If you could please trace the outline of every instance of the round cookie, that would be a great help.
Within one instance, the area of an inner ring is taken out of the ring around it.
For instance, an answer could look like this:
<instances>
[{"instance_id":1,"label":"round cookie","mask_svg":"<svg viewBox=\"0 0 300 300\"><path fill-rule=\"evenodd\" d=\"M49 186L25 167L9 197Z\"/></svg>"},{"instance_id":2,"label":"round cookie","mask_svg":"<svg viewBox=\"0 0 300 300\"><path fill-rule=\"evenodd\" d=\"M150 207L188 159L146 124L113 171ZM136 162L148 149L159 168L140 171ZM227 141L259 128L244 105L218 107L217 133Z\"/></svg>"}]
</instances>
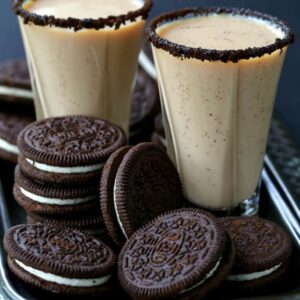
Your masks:
<instances>
[{"instance_id":1,"label":"round cookie","mask_svg":"<svg viewBox=\"0 0 300 300\"><path fill-rule=\"evenodd\" d=\"M227 280L229 288L241 292L253 293L259 290L266 289L270 287L287 272L288 262L292 252L292 241L288 234L278 225L268 220L256 217L224 217L219 219L220 222L230 235L236 250L236 256L233 269Z\"/></svg>"},{"instance_id":2,"label":"round cookie","mask_svg":"<svg viewBox=\"0 0 300 300\"><path fill-rule=\"evenodd\" d=\"M28 125L34 121L34 118L31 116L24 115L8 112L4 112L0 111L0 157L5 160L9 161L13 163L17 163L19 151L17 145L17 138L19 133Z\"/></svg>"},{"instance_id":3,"label":"round cookie","mask_svg":"<svg viewBox=\"0 0 300 300\"><path fill-rule=\"evenodd\" d=\"M23 281L44 290L54 293L70 295L96 295L106 291L111 288L111 281L116 259L114 253L106 244L86 233L74 229L70 229L40 225L19 225L9 229L4 238L4 246L8 255L8 266L15 275Z\"/></svg>"},{"instance_id":4,"label":"round cookie","mask_svg":"<svg viewBox=\"0 0 300 300\"><path fill-rule=\"evenodd\" d=\"M31 213L27 215L27 224L44 224L50 226L54 226L64 228L72 228L80 230L88 233L99 238L99 237L106 236L106 230L102 219L100 215L100 211L93 211L92 213L80 215L77 217L68 218L64 216L60 217L49 216Z\"/></svg>"},{"instance_id":5,"label":"round cookie","mask_svg":"<svg viewBox=\"0 0 300 300\"><path fill-rule=\"evenodd\" d=\"M165 152L159 147L151 143L142 143L130 148L124 148L115 153L110 157L105 166L102 174L101 183L100 199L103 218L109 233L116 244L120 246L139 228L145 223L162 213L170 210L184 207L186 203L183 196L181 185L178 173L175 167Z\"/></svg>"},{"instance_id":6,"label":"round cookie","mask_svg":"<svg viewBox=\"0 0 300 300\"><path fill-rule=\"evenodd\" d=\"M149 222L131 236L122 248L118 260L118 278L125 291L130 294L133 299L202 299L210 292L218 287L230 272L234 259L234 251L230 240L227 235L214 216L200 209L181 209L166 213Z\"/></svg>"},{"instance_id":7,"label":"round cookie","mask_svg":"<svg viewBox=\"0 0 300 300\"><path fill-rule=\"evenodd\" d=\"M139 68L137 74L136 79L136 83L132 98L131 112L130 119L130 144L136 144L140 142L149 140L153 127L152 121L159 107L159 102L158 91L156 83L150 78L142 68Z\"/></svg>"},{"instance_id":8,"label":"round cookie","mask_svg":"<svg viewBox=\"0 0 300 300\"><path fill-rule=\"evenodd\" d=\"M33 181L21 172L18 165L15 170L15 183L13 189L13 194L16 201L29 213L43 214L53 216L76 216L85 213L91 212L98 209L100 215L100 210L98 204L98 185L80 185L72 187L52 187L48 184L43 185Z\"/></svg>"},{"instance_id":9,"label":"round cookie","mask_svg":"<svg viewBox=\"0 0 300 300\"><path fill-rule=\"evenodd\" d=\"M21 154L19 158L20 169L29 177L36 181L58 185L73 185L77 183L89 182L92 180L99 180L104 164L110 154L120 147L126 144L126 136L121 128L106 121L92 117L80 116L69 116L63 117L51 118L35 122L24 129L20 134L18 138L18 147Z\"/></svg>"}]
</instances>

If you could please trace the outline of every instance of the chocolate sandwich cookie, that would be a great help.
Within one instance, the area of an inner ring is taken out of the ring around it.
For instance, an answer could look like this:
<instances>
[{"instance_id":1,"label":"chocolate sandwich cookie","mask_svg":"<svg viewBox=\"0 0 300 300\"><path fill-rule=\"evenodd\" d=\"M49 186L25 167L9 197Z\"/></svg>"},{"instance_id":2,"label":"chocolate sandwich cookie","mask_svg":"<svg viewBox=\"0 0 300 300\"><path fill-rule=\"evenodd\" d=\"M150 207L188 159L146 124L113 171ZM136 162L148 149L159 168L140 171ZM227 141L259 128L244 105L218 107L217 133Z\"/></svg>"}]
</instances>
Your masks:
<instances>
[{"instance_id":1,"label":"chocolate sandwich cookie","mask_svg":"<svg viewBox=\"0 0 300 300\"><path fill-rule=\"evenodd\" d=\"M18 59L9 61L0 64L0 99L12 103L19 103L31 105L33 109L33 95L31 91L31 86L29 73L26 60L24 59Z\"/></svg>"},{"instance_id":2,"label":"chocolate sandwich cookie","mask_svg":"<svg viewBox=\"0 0 300 300\"><path fill-rule=\"evenodd\" d=\"M292 241L288 234L279 226L270 221L256 217L225 217L219 219L220 222L230 235L236 250L236 256L234 266L231 273L227 279L227 284L235 290L243 292L252 293L262 289L267 289L279 279L287 270L288 262L292 252Z\"/></svg>"},{"instance_id":3,"label":"chocolate sandwich cookie","mask_svg":"<svg viewBox=\"0 0 300 300\"><path fill-rule=\"evenodd\" d=\"M45 184L46 185L40 184L32 180L23 174L17 165L15 172L15 183L13 189L13 194L16 201L29 213L43 214L53 216L74 216L90 212L94 210L98 210L98 185L93 184L91 185L81 185L70 187L55 187ZM100 208L99 213L100 215Z\"/></svg>"},{"instance_id":4,"label":"chocolate sandwich cookie","mask_svg":"<svg viewBox=\"0 0 300 300\"><path fill-rule=\"evenodd\" d=\"M102 174L100 186L100 196L101 208L104 222L109 233L116 244L120 246L139 228L146 222L152 219L162 213L174 209L185 207L185 202L178 173L175 167L165 152L159 147L151 143L142 143L132 147L125 147L120 149L113 154L106 163Z\"/></svg>"},{"instance_id":5,"label":"chocolate sandwich cookie","mask_svg":"<svg viewBox=\"0 0 300 300\"><path fill-rule=\"evenodd\" d=\"M106 236L106 230L104 225L103 220L100 215L100 211L95 210L89 213L70 218L65 216L60 217L58 216L49 216L31 213L27 215L27 224L44 224L50 226L54 226L64 228L75 228L93 235L94 236L99 237Z\"/></svg>"},{"instance_id":6,"label":"chocolate sandwich cookie","mask_svg":"<svg viewBox=\"0 0 300 300\"><path fill-rule=\"evenodd\" d=\"M159 102L158 91L156 83L150 78L142 68L139 68L137 74L136 79L136 83L132 98L131 114L130 119L130 144L136 144L140 142L149 140L151 133L153 130L153 119L159 108Z\"/></svg>"},{"instance_id":7,"label":"chocolate sandwich cookie","mask_svg":"<svg viewBox=\"0 0 300 300\"><path fill-rule=\"evenodd\" d=\"M17 114L11 112L7 112L0 111L0 157L5 160L9 161L13 163L17 163L19 151L17 145L17 138L19 133L28 125L34 121L33 116Z\"/></svg>"},{"instance_id":8,"label":"chocolate sandwich cookie","mask_svg":"<svg viewBox=\"0 0 300 300\"><path fill-rule=\"evenodd\" d=\"M121 128L106 121L92 117L80 116L67 116L47 119L33 123L21 132L18 139L18 147L21 154L19 158L20 169L29 177L38 182L46 183L54 185L73 185L77 183L89 182L92 180L99 182L100 175L105 162L112 152L126 144L126 136Z\"/></svg>"},{"instance_id":9,"label":"chocolate sandwich cookie","mask_svg":"<svg viewBox=\"0 0 300 300\"><path fill-rule=\"evenodd\" d=\"M41 225L19 225L9 229L4 238L4 246L8 255L8 265L12 272L20 279L28 284L53 293L72 295L97 295L111 288L111 281L116 259L114 254L110 247L99 240L88 234L78 230Z\"/></svg>"},{"instance_id":10,"label":"chocolate sandwich cookie","mask_svg":"<svg viewBox=\"0 0 300 300\"><path fill-rule=\"evenodd\" d=\"M180 209L163 214L145 225L131 236L122 248L118 260L118 278L125 291L130 294L133 299L202 299L210 292L218 287L230 272L234 259L234 250L231 242L227 235L214 216L200 209Z\"/></svg>"}]
</instances>

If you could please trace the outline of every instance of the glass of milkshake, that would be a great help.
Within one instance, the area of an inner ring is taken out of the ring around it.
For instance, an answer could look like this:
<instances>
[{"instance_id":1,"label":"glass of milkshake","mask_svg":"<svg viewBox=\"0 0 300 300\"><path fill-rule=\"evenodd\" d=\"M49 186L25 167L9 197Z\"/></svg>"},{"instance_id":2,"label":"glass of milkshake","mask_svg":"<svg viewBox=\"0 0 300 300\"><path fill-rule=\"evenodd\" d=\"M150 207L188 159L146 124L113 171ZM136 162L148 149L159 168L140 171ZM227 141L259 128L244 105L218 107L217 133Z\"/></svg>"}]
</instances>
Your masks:
<instances>
[{"instance_id":1,"label":"glass of milkshake","mask_svg":"<svg viewBox=\"0 0 300 300\"><path fill-rule=\"evenodd\" d=\"M18 16L27 58L30 70L37 117L39 119L56 116L69 115L87 115L103 118L119 125L128 133L129 116L131 105L131 93L137 66L137 61L143 37L145 21L152 6L152 0L50 0L17 0L14 5L15 12Z\"/></svg>"},{"instance_id":2,"label":"glass of milkshake","mask_svg":"<svg viewBox=\"0 0 300 300\"><path fill-rule=\"evenodd\" d=\"M287 48L294 38L293 34L286 24L274 17L257 12L243 9L213 8L201 8L197 9L186 9L164 14L154 19L149 25L149 36L152 46L158 75L169 154L176 165L181 177L186 198L195 205L211 210L231 212L238 208L239 214L250 215L256 214L258 209L259 189L260 179L269 128L279 79Z\"/></svg>"}]
</instances>

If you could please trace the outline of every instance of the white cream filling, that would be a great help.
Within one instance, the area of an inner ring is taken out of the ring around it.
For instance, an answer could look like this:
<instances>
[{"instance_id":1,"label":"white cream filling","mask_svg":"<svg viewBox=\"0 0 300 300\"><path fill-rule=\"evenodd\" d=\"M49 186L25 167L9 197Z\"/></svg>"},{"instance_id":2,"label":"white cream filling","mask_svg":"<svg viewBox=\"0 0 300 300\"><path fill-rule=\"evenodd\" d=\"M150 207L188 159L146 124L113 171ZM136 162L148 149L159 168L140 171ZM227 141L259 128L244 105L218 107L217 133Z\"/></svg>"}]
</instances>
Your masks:
<instances>
[{"instance_id":1,"label":"white cream filling","mask_svg":"<svg viewBox=\"0 0 300 300\"><path fill-rule=\"evenodd\" d=\"M281 264L278 265L272 268L268 269L264 271L257 272L245 274L233 274L228 276L227 281L246 281L258 279L262 277L266 276L274 272L279 268L280 268Z\"/></svg>"},{"instance_id":2,"label":"white cream filling","mask_svg":"<svg viewBox=\"0 0 300 300\"><path fill-rule=\"evenodd\" d=\"M24 89L11 87L4 86L0 86L0 95L16 97L21 98L29 99L33 99L33 95L32 91Z\"/></svg>"},{"instance_id":3,"label":"white cream filling","mask_svg":"<svg viewBox=\"0 0 300 300\"><path fill-rule=\"evenodd\" d=\"M5 139L0 138L0 148L6 151L7 152L12 153L18 155L19 153L19 151L16 145L11 144L4 140Z\"/></svg>"},{"instance_id":4,"label":"white cream filling","mask_svg":"<svg viewBox=\"0 0 300 300\"><path fill-rule=\"evenodd\" d=\"M62 206L69 205L74 205L87 202L97 198L97 195L95 195L79 198L65 199L51 198L38 195L32 193L20 187L20 190L22 194L33 201L40 203L54 205L58 205Z\"/></svg>"},{"instance_id":5,"label":"white cream filling","mask_svg":"<svg viewBox=\"0 0 300 300\"><path fill-rule=\"evenodd\" d=\"M38 169L46 172L55 173L67 174L80 173L86 173L94 171L99 170L103 167L104 164L102 163L91 165L86 166L66 167L55 166L41 163L37 162L35 162L27 158L26 157L26 161L34 167Z\"/></svg>"},{"instance_id":6,"label":"white cream filling","mask_svg":"<svg viewBox=\"0 0 300 300\"><path fill-rule=\"evenodd\" d=\"M187 289L182 290L179 294L180 294L191 291L192 290L200 286L201 285L211 277L212 277L218 268L222 259L222 255L215 265L211 271L205 275L205 277L198 283L191 287Z\"/></svg>"},{"instance_id":7,"label":"white cream filling","mask_svg":"<svg viewBox=\"0 0 300 300\"><path fill-rule=\"evenodd\" d=\"M18 264L22 269L31 274L46 281L55 283L68 286L77 287L92 287L102 285L106 283L110 278L111 276L110 274L102 277L96 278L86 279L68 278L53 274L49 273L30 267L15 259L16 264Z\"/></svg>"},{"instance_id":8,"label":"white cream filling","mask_svg":"<svg viewBox=\"0 0 300 300\"><path fill-rule=\"evenodd\" d=\"M116 178L114 182L113 192L113 196L114 208L117 220L120 228L122 232L126 239L128 239L128 237L125 231L119 215L117 207L116 198L115 196L116 192Z\"/></svg>"}]
</instances>

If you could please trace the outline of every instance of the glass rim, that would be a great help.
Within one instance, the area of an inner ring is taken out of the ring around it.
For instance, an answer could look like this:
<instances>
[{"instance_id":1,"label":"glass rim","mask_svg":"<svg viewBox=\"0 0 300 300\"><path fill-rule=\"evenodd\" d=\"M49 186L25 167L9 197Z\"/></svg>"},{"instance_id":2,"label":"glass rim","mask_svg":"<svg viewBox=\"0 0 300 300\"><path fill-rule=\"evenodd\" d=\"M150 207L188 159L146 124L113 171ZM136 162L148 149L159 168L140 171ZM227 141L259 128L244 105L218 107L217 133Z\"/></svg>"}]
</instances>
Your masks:
<instances>
[{"instance_id":1,"label":"glass rim","mask_svg":"<svg viewBox=\"0 0 300 300\"><path fill-rule=\"evenodd\" d=\"M194 58L204 61L220 61L225 63L230 62L237 63L239 60L260 57L266 54L270 54L277 50L280 50L286 46L294 42L294 35L288 24L284 21L270 15L249 9L241 8L209 7L205 8L199 7L194 8L188 8L172 11L158 16L149 23L147 30L148 39L154 47L162 49L168 52L175 57L184 58ZM159 36L156 31L159 26L165 23L174 21L185 18L189 15L196 16L206 16L212 14L223 14L227 15L251 17L267 22L273 25L284 33L284 37L275 39L274 43L260 47L250 47L245 49L223 50L210 49L198 47L190 47L175 43Z\"/></svg>"},{"instance_id":2,"label":"glass rim","mask_svg":"<svg viewBox=\"0 0 300 300\"><path fill-rule=\"evenodd\" d=\"M89 18L82 19L69 17L70 18L57 18L52 15L41 15L31 12L27 10L22 7L23 3L27 0L16 0L13 5L13 9L15 14L23 18L24 24L32 23L38 26L52 26L60 28L67 28L74 29L74 31L78 31L84 29L93 29L98 30L103 29L106 27L114 28L116 30L118 29L128 21L135 22L138 17L146 20L153 5L153 0L144 0L144 3L142 7L124 14L102 18L95 19Z\"/></svg>"}]
</instances>

